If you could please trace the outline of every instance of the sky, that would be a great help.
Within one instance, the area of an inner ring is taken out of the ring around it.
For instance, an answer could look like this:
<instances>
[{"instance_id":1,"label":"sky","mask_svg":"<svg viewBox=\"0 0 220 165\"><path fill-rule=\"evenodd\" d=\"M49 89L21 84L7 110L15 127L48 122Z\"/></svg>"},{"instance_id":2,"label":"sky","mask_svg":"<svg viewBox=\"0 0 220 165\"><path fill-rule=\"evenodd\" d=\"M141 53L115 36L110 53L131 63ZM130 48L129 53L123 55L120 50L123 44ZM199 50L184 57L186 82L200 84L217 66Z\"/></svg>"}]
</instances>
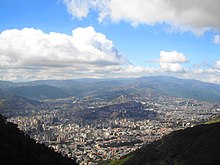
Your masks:
<instances>
[{"instance_id":1,"label":"sky","mask_svg":"<svg viewBox=\"0 0 220 165\"><path fill-rule=\"evenodd\" d=\"M101 78L129 78L147 76L166 75L189 79L195 79L207 82L220 83L220 23L219 18L220 12L219 8L220 4L220 0L183 0L181 1L173 0L68 0L0 0L0 80L17 81L25 81L51 79Z\"/></svg>"}]
</instances>

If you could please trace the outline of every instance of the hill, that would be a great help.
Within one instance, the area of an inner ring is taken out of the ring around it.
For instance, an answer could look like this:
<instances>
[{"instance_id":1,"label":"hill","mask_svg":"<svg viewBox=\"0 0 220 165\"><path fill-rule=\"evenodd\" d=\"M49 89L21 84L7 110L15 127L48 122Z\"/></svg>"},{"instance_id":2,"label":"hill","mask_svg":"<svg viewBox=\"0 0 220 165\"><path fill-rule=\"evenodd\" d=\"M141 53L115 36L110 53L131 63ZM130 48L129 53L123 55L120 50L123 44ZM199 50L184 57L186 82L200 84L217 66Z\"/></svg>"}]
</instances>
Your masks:
<instances>
[{"instance_id":1,"label":"hill","mask_svg":"<svg viewBox=\"0 0 220 165\"><path fill-rule=\"evenodd\" d=\"M173 77L165 76L152 76L150 77L142 77L138 79L135 81L138 87L146 88L150 88L154 90L154 91L158 93L176 97L188 98L205 101L212 102L220 103L220 86L219 84L207 83L196 80L186 79L181 79Z\"/></svg>"},{"instance_id":2,"label":"hill","mask_svg":"<svg viewBox=\"0 0 220 165\"><path fill-rule=\"evenodd\" d=\"M7 123L5 118L1 115L0 116L0 164L5 165L19 164L26 165L72 165L77 164L73 160L66 157L64 157L60 154L45 146L46 145L36 143L36 142L23 132L18 129L14 124L8 122Z\"/></svg>"},{"instance_id":3,"label":"hill","mask_svg":"<svg viewBox=\"0 0 220 165\"><path fill-rule=\"evenodd\" d=\"M7 116L11 116L19 114L21 115L23 113L28 110L34 110L38 109L44 105L41 102L20 96L14 95L10 93L0 91L0 113L5 115Z\"/></svg>"},{"instance_id":4,"label":"hill","mask_svg":"<svg viewBox=\"0 0 220 165\"><path fill-rule=\"evenodd\" d=\"M39 100L45 98L43 99L52 98L61 98L70 96L69 94L65 92L61 89L56 87L54 87L47 85L38 85L34 86L25 86L10 88L9 91L11 93L25 97Z\"/></svg>"},{"instance_id":5,"label":"hill","mask_svg":"<svg viewBox=\"0 0 220 165\"><path fill-rule=\"evenodd\" d=\"M220 151L219 153L220 145L220 122L216 122L218 123L203 125L199 125L192 128L188 128L183 130L176 131L151 144L147 145L136 151L131 155L129 155L129 160L123 164L130 165L169 165L208 165L206 164L214 165L218 165L220 161Z\"/></svg>"},{"instance_id":6,"label":"hill","mask_svg":"<svg viewBox=\"0 0 220 165\"><path fill-rule=\"evenodd\" d=\"M95 109L91 108L84 109L83 111L79 111L79 110L74 112L73 115L77 117L79 121L74 121L79 123L77 124L83 123L87 123L87 124L95 121L99 122L102 121L103 123L106 122L107 119L112 119L118 118L122 119L123 118L140 120L147 119L151 118L151 119L157 115L157 114L158 113L143 109L143 105L134 101L129 102L121 103L106 106L100 107Z\"/></svg>"},{"instance_id":7,"label":"hill","mask_svg":"<svg viewBox=\"0 0 220 165\"><path fill-rule=\"evenodd\" d=\"M8 88L16 86L16 83L15 83L8 81L0 81L0 88L1 90L8 89Z\"/></svg>"}]
</instances>

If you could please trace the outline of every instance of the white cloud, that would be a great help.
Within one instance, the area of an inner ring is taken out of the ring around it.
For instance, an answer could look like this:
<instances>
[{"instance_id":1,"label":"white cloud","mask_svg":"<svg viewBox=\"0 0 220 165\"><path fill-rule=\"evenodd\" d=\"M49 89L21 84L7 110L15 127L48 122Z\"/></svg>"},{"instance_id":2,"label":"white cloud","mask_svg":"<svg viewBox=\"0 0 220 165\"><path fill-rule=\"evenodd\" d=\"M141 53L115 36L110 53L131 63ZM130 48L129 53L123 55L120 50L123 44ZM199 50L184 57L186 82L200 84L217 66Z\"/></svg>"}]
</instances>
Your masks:
<instances>
[{"instance_id":1,"label":"white cloud","mask_svg":"<svg viewBox=\"0 0 220 165\"><path fill-rule=\"evenodd\" d=\"M155 59L147 60L144 62L155 63L159 63L162 72L185 72L185 70L180 64L180 63L184 63L188 62L187 58L186 57L183 53L178 52L174 50L175 51L160 51L160 57L159 59Z\"/></svg>"},{"instance_id":2,"label":"white cloud","mask_svg":"<svg viewBox=\"0 0 220 165\"><path fill-rule=\"evenodd\" d=\"M197 69L189 70L186 72L182 74L182 77L189 79L196 79L201 81L213 83L217 83L220 84L220 71L219 69L207 68L205 69Z\"/></svg>"},{"instance_id":3,"label":"white cloud","mask_svg":"<svg viewBox=\"0 0 220 165\"><path fill-rule=\"evenodd\" d=\"M52 33L44 33L43 31L30 28L25 28L21 30L13 29L4 31L0 33L0 79L3 80L23 81L27 80L48 79L62 79L85 78L113 78L134 77L138 77L150 75L158 75L162 74L175 76L178 75L179 77L183 76L200 80L219 83L220 71L220 59L212 68L201 70L190 70L181 66L181 63L187 62L187 59L184 54L176 51L172 51L168 52L164 51L160 51L160 57L157 61L160 65L160 67L151 68L149 67L129 65L126 59L119 54L112 41L108 40L104 34L96 32L93 27L88 27L84 28L78 28L73 30L72 35L50 32Z\"/></svg>"},{"instance_id":4,"label":"white cloud","mask_svg":"<svg viewBox=\"0 0 220 165\"><path fill-rule=\"evenodd\" d=\"M166 51L161 51L160 54L160 63L183 63L187 62L187 58L185 57L183 53L180 53L176 51L172 51L168 52Z\"/></svg>"},{"instance_id":5,"label":"white cloud","mask_svg":"<svg viewBox=\"0 0 220 165\"><path fill-rule=\"evenodd\" d=\"M162 64L161 68L150 68L141 66L127 65L115 65L99 67L95 66L89 68L85 67L65 67L57 68L35 69L6 69L0 70L0 80L23 81L31 80L46 79L63 79L84 78L137 78L142 76L159 75L164 75L177 76L181 78L195 79L203 81L208 82L220 83L220 70L211 68L203 69L195 69L191 70L187 69L185 72L181 72L182 67L177 65L173 63L169 63L173 66L172 67L168 66Z\"/></svg>"},{"instance_id":6,"label":"white cloud","mask_svg":"<svg viewBox=\"0 0 220 165\"><path fill-rule=\"evenodd\" d=\"M216 62L216 66L215 67L219 69L220 69L220 60L219 60L217 61Z\"/></svg>"},{"instance_id":7,"label":"white cloud","mask_svg":"<svg viewBox=\"0 0 220 165\"><path fill-rule=\"evenodd\" d=\"M30 28L25 28L21 30L13 29L4 31L0 33L0 79L5 80L11 80L18 81L42 79L66 79L90 77L91 78L132 77L136 77L153 74L159 71L159 68L150 68L139 66L129 65L127 60L119 54L112 41L108 40L104 34L96 32L93 27L87 27L85 28L77 28L72 31L72 35L68 35L64 34L51 32L52 33L44 33L43 31Z\"/></svg>"},{"instance_id":8,"label":"white cloud","mask_svg":"<svg viewBox=\"0 0 220 165\"><path fill-rule=\"evenodd\" d=\"M109 0L63 0L63 1L66 6L68 11L73 17L78 17L76 18L82 19L83 17L87 17L88 13L89 15L90 10L95 10L102 11L102 12L99 13L99 17L100 21L106 17L107 15L107 13L103 11L107 10L109 2Z\"/></svg>"},{"instance_id":9,"label":"white cloud","mask_svg":"<svg viewBox=\"0 0 220 165\"><path fill-rule=\"evenodd\" d=\"M215 35L213 41L215 44L220 44L220 35Z\"/></svg>"},{"instance_id":10,"label":"white cloud","mask_svg":"<svg viewBox=\"0 0 220 165\"><path fill-rule=\"evenodd\" d=\"M110 66L95 67L97 66L89 67L69 67L53 68L31 69L4 69L0 70L0 80L21 81L31 80L46 79L60 79L91 78L124 78L139 77L149 75L155 75L155 74L160 72L160 68L149 68L141 66L127 65L108 65Z\"/></svg>"},{"instance_id":11,"label":"white cloud","mask_svg":"<svg viewBox=\"0 0 220 165\"><path fill-rule=\"evenodd\" d=\"M64 2L66 5L69 13L79 18L86 17L88 14L90 9L88 8L90 8L89 5L90 5L89 1L85 0L64 0Z\"/></svg>"},{"instance_id":12,"label":"white cloud","mask_svg":"<svg viewBox=\"0 0 220 165\"><path fill-rule=\"evenodd\" d=\"M4 31L0 33L0 79L9 80L24 80L47 79L60 79L81 78L85 77L96 78L127 77L137 77L157 74L155 73L170 71L178 72L182 69L176 67L173 63L171 69L160 70L162 68L149 68L147 67L130 65L126 59L119 54L112 41L108 40L104 34L96 32L93 27L87 27L85 28L77 28L72 31L72 35L68 35L54 32L48 33L44 33L43 31L30 28L25 28L21 30L15 29ZM182 57L173 62L182 60Z\"/></svg>"},{"instance_id":13,"label":"white cloud","mask_svg":"<svg viewBox=\"0 0 220 165\"><path fill-rule=\"evenodd\" d=\"M83 1L75 0L64 0L69 12L74 16L79 18L86 17L90 10L97 10L99 13L99 22L106 18L109 18L113 21L120 21L122 20L130 22L134 25L142 23L146 24L151 25L164 22L170 25L175 28L186 31L190 30L198 34L200 34L209 29L216 29L220 30L220 24L219 20L220 10L219 11L220 1L218 0L209 0L211 1L203 0L178 1L172 0L119 0L81 0Z\"/></svg>"},{"instance_id":14,"label":"white cloud","mask_svg":"<svg viewBox=\"0 0 220 165\"><path fill-rule=\"evenodd\" d=\"M159 68L149 68L141 66L128 65L126 66L111 66L111 76L114 75L114 77L139 77L149 75L155 74L160 71Z\"/></svg>"},{"instance_id":15,"label":"white cloud","mask_svg":"<svg viewBox=\"0 0 220 165\"><path fill-rule=\"evenodd\" d=\"M158 60L160 64L161 69L166 72L183 72L185 71L183 67L179 64L182 63L186 63L188 61L184 54L176 51L160 51L160 59Z\"/></svg>"},{"instance_id":16,"label":"white cloud","mask_svg":"<svg viewBox=\"0 0 220 165\"><path fill-rule=\"evenodd\" d=\"M10 30L3 31L0 35L0 68L31 68L54 67L61 67L74 66L83 67L83 65L95 65L99 66L108 65L118 65L126 63L126 59L119 54L112 41L108 40L104 34L96 32L93 27L88 27L84 28L78 28L73 30L71 36L64 34L52 32L48 34L42 31L31 28L25 28L21 30L14 29Z\"/></svg>"},{"instance_id":17,"label":"white cloud","mask_svg":"<svg viewBox=\"0 0 220 165\"><path fill-rule=\"evenodd\" d=\"M160 66L163 71L168 72L184 72L184 70L182 66L178 63L160 63Z\"/></svg>"}]
</instances>

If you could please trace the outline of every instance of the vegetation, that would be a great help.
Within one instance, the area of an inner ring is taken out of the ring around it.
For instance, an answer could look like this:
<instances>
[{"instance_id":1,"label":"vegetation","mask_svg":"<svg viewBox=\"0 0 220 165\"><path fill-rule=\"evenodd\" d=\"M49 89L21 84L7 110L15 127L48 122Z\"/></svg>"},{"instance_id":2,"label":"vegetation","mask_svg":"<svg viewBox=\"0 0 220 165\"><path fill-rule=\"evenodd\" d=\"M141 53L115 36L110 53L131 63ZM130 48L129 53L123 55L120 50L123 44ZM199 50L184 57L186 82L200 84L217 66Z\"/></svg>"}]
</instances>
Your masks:
<instances>
[{"instance_id":1,"label":"vegetation","mask_svg":"<svg viewBox=\"0 0 220 165\"><path fill-rule=\"evenodd\" d=\"M0 98L0 113L2 113L3 114L8 112L13 113L19 112L19 113L25 110L32 109L36 109L36 107L40 107L42 104L38 101L33 100L19 96L15 95L7 95L9 96L5 96L5 98Z\"/></svg>"},{"instance_id":2,"label":"vegetation","mask_svg":"<svg viewBox=\"0 0 220 165\"><path fill-rule=\"evenodd\" d=\"M123 158L117 160L113 160L109 161L110 160L103 160L96 163L99 165L122 165L126 164L126 162L132 158L132 155L131 154Z\"/></svg>"},{"instance_id":3,"label":"vegetation","mask_svg":"<svg viewBox=\"0 0 220 165\"><path fill-rule=\"evenodd\" d=\"M216 118L215 118L205 123L207 124L211 124L220 122L220 117Z\"/></svg>"},{"instance_id":4,"label":"vegetation","mask_svg":"<svg viewBox=\"0 0 220 165\"><path fill-rule=\"evenodd\" d=\"M206 164L214 165L218 165L220 161L220 154L219 150L220 146L220 122L216 122L218 123L197 126L183 130L176 131L155 142L145 146L138 150L134 152L124 164L129 165L169 165L208 165Z\"/></svg>"},{"instance_id":5,"label":"vegetation","mask_svg":"<svg viewBox=\"0 0 220 165\"><path fill-rule=\"evenodd\" d=\"M187 79L179 79L174 77L164 76L154 76L152 77L144 77L140 78L137 82L146 88L147 87L154 90L156 92L162 94L178 97L188 98L205 101L219 103L220 101L220 85L216 84L209 83L205 83L200 81Z\"/></svg>"},{"instance_id":6,"label":"vegetation","mask_svg":"<svg viewBox=\"0 0 220 165\"><path fill-rule=\"evenodd\" d=\"M72 165L76 164L74 160L62 156L61 154L57 153L52 149L47 147L43 144L41 144L37 143L26 134L18 129L16 125L12 123L6 121L6 120L1 114L0 117L0 164L5 165L19 164L26 165Z\"/></svg>"},{"instance_id":7,"label":"vegetation","mask_svg":"<svg viewBox=\"0 0 220 165\"><path fill-rule=\"evenodd\" d=\"M180 79L172 77L164 76L150 76L148 77L143 77L135 79L86 79L64 80L49 80L28 82L22 83L18 83L6 82L0 81L0 89L4 90L11 93L26 97L33 99L52 98L61 98L71 96L94 96L105 97L107 96L113 99L123 94L130 95L143 91L150 90L159 95L167 95L177 97L188 98L216 103L220 103L220 84L205 83L200 81L187 79Z\"/></svg>"},{"instance_id":8,"label":"vegetation","mask_svg":"<svg viewBox=\"0 0 220 165\"><path fill-rule=\"evenodd\" d=\"M10 88L9 92L13 93L14 94L29 98L33 99L37 99L37 100L45 98L61 98L71 96L65 92L61 89L59 88L46 85L37 85L35 86L26 86Z\"/></svg>"},{"instance_id":9,"label":"vegetation","mask_svg":"<svg viewBox=\"0 0 220 165\"><path fill-rule=\"evenodd\" d=\"M127 157L117 160L113 160L108 164L111 165L121 165L125 164L128 160L130 160L132 156L127 156Z\"/></svg>"}]
</instances>

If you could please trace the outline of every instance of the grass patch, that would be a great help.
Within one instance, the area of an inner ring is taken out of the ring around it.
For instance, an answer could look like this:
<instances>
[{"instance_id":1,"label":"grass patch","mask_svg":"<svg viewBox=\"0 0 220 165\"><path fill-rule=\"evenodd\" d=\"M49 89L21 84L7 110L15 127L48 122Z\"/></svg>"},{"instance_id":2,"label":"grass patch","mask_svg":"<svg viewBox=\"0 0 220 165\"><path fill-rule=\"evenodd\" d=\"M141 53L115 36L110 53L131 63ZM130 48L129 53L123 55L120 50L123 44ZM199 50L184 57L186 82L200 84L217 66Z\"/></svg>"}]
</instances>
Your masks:
<instances>
[{"instance_id":1,"label":"grass patch","mask_svg":"<svg viewBox=\"0 0 220 165\"><path fill-rule=\"evenodd\" d=\"M220 117L218 118L216 118L209 121L204 124L211 124L220 122Z\"/></svg>"},{"instance_id":2,"label":"grass patch","mask_svg":"<svg viewBox=\"0 0 220 165\"><path fill-rule=\"evenodd\" d=\"M122 159L117 160L113 160L108 164L111 165L123 165L130 159L131 159L132 156L128 156Z\"/></svg>"}]
</instances>

